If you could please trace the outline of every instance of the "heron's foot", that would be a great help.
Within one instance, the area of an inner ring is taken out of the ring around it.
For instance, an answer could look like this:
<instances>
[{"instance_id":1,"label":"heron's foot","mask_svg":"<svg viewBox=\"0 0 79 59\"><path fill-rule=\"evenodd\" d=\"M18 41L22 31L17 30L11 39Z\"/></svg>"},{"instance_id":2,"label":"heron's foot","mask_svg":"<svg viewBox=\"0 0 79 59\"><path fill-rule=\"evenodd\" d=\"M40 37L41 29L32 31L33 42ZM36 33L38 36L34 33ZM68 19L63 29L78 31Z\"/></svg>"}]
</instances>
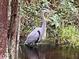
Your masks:
<instances>
[{"instance_id":1,"label":"heron's foot","mask_svg":"<svg viewBox=\"0 0 79 59\"><path fill-rule=\"evenodd\" d=\"M36 46L40 45L38 44L40 43L36 43Z\"/></svg>"},{"instance_id":2,"label":"heron's foot","mask_svg":"<svg viewBox=\"0 0 79 59\"><path fill-rule=\"evenodd\" d=\"M25 43L25 46L33 48L36 48L39 44L40 43L35 43L31 42L33 43Z\"/></svg>"}]
</instances>

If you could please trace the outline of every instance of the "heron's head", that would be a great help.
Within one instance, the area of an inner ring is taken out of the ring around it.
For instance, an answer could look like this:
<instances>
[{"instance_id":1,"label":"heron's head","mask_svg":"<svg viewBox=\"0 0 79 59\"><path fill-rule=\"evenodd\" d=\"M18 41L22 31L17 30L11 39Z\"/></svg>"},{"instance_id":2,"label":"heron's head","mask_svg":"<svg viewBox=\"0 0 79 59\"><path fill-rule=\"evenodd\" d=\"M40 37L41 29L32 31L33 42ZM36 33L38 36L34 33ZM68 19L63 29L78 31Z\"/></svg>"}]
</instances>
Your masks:
<instances>
[{"instance_id":1,"label":"heron's head","mask_svg":"<svg viewBox=\"0 0 79 59\"><path fill-rule=\"evenodd\" d=\"M44 17L46 21L50 21L49 18L49 16L51 12L51 11L52 10L48 9L45 8L41 10L41 16L43 19Z\"/></svg>"}]
</instances>

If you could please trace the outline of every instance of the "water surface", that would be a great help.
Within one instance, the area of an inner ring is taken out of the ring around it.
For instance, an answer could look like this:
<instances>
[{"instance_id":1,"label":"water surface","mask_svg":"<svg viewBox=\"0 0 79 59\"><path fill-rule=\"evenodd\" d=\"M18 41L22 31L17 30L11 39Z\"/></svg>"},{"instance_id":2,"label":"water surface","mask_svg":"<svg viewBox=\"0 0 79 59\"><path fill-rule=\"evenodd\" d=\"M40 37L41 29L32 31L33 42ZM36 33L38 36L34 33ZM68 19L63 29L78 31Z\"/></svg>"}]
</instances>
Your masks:
<instances>
[{"instance_id":1,"label":"water surface","mask_svg":"<svg viewBox=\"0 0 79 59\"><path fill-rule=\"evenodd\" d=\"M70 50L66 50L55 48L45 47L47 48L42 47L38 48L33 48L25 47L21 47L20 50L19 55L19 59L79 59L79 52L75 51L72 50L74 49Z\"/></svg>"}]
</instances>

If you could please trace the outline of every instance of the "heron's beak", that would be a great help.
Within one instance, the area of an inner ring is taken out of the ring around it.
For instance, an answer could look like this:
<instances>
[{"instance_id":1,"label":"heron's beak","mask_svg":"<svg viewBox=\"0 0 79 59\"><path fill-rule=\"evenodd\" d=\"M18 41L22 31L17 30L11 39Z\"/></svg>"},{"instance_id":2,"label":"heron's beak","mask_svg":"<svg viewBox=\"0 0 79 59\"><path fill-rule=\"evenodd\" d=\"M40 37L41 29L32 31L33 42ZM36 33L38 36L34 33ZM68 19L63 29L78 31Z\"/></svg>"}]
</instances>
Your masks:
<instances>
[{"instance_id":1,"label":"heron's beak","mask_svg":"<svg viewBox=\"0 0 79 59\"><path fill-rule=\"evenodd\" d=\"M51 20L50 19L46 19L47 22L51 22Z\"/></svg>"}]
</instances>

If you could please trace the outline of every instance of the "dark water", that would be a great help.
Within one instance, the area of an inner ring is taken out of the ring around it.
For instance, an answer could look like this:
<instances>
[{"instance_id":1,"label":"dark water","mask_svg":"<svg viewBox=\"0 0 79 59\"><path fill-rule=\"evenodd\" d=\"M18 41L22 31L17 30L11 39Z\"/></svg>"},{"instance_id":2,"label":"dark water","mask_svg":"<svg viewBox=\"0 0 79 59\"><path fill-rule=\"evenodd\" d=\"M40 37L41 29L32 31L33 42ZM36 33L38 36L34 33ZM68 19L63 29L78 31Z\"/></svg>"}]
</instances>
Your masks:
<instances>
[{"instance_id":1,"label":"dark water","mask_svg":"<svg viewBox=\"0 0 79 59\"><path fill-rule=\"evenodd\" d=\"M66 50L55 48L48 48L50 47L44 48L45 47L37 48L33 48L25 47L21 47L19 54L19 59L79 59L79 52L75 51L72 50L74 49L70 50Z\"/></svg>"}]
</instances>

